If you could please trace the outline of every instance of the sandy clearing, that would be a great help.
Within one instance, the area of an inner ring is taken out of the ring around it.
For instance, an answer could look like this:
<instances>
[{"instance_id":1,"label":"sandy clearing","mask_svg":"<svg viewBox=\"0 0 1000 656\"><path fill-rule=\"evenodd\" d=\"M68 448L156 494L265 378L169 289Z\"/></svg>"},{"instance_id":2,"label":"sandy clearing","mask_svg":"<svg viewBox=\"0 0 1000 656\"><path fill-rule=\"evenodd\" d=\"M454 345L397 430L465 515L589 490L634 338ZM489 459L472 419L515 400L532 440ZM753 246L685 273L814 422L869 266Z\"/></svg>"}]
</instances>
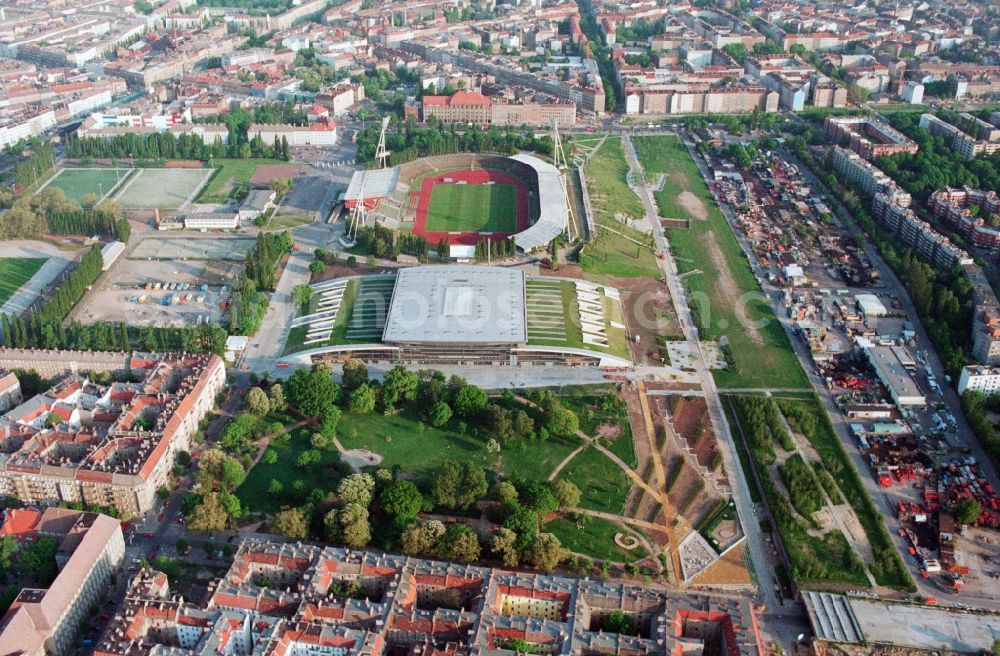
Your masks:
<instances>
[{"instance_id":1,"label":"sandy clearing","mask_svg":"<svg viewBox=\"0 0 1000 656\"><path fill-rule=\"evenodd\" d=\"M677 200L683 207L688 214L692 217L699 220L708 220L708 211L702 199L690 191L684 190L678 195Z\"/></svg>"},{"instance_id":2,"label":"sandy clearing","mask_svg":"<svg viewBox=\"0 0 1000 656\"><path fill-rule=\"evenodd\" d=\"M719 274L715 284L718 293L718 297L722 299L725 307L740 308L741 291L736 284L721 248L714 233L705 233L702 238L712 262ZM763 346L764 342L756 326L746 321L742 327L746 332L751 342L759 346Z\"/></svg>"}]
</instances>

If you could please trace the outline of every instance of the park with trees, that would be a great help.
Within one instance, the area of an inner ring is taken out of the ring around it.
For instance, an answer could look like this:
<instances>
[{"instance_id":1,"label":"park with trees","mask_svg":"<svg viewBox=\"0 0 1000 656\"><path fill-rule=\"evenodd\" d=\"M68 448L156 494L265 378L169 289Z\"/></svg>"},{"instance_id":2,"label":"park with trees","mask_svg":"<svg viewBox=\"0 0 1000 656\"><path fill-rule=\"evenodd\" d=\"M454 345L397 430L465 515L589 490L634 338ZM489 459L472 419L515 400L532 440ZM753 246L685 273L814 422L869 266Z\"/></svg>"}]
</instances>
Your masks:
<instances>
[{"instance_id":1,"label":"park with trees","mask_svg":"<svg viewBox=\"0 0 1000 656\"><path fill-rule=\"evenodd\" d=\"M582 425L590 431L603 420L627 423L622 406L601 410L599 393L567 400L545 389L497 394L433 370L412 371L397 365L375 380L361 361L353 360L345 363L340 382L335 382L330 365L319 363L280 382L259 381L244 396L244 409L226 424L215 443L200 455L194 487L182 504L189 528L211 532L263 520L268 530L292 539L318 540L357 548L372 547L465 562L481 561L537 567L547 572L566 562L574 569L594 558L623 563L642 560L648 554L643 548L631 553L616 546L609 535L626 530L614 521L581 514L593 509L622 515L630 485L626 476L578 435ZM631 462L635 459L629 434L608 446ZM594 540L587 527L603 522L609 525ZM370 464L358 464L357 453L375 457Z\"/></svg>"}]
</instances>

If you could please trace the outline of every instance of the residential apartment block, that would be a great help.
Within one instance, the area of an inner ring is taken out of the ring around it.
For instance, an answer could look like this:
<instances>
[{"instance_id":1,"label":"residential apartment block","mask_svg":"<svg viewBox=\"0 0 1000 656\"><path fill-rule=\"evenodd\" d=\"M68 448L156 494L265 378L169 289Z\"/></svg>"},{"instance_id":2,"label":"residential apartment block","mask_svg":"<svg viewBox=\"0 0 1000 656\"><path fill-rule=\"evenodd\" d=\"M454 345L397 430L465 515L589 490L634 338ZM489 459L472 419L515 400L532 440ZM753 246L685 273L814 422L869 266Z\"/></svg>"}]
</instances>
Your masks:
<instances>
[{"instance_id":1,"label":"residential apartment block","mask_svg":"<svg viewBox=\"0 0 1000 656\"><path fill-rule=\"evenodd\" d=\"M35 516L36 524L30 529L37 537L55 539L58 543L56 558L59 573L48 589L23 588L8 611L0 620L0 652L22 656L47 656L71 653L76 645L76 634L82 624L91 617L92 607L109 588L111 578L119 569L125 555L125 545L119 521L106 515L50 507L43 513Z\"/></svg>"},{"instance_id":2,"label":"residential apartment block","mask_svg":"<svg viewBox=\"0 0 1000 656\"><path fill-rule=\"evenodd\" d=\"M978 391L986 396L990 396L1000 393L1000 368L977 365L963 367L958 383L957 390L959 394L969 391Z\"/></svg>"},{"instance_id":3,"label":"residential apartment block","mask_svg":"<svg viewBox=\"0 0 1000 656\"><path fill-rule=\"evenodd\" d=\"M526 573L330 547L246 540L242 543L227 574L214 587L206 604L195 606L169 590L164 574L146 570L133 577L126 599L95 648L95 656L134 656L181 651L196 656L235 653L284 656L315 654L335 656L444 655L502 654L523 640L535 653L558 654L702 655L753 656L763 654L752 605L746 597L672 592L619 583ZM636 635L619 634L604 627L609 613L622 611L637 628Z\"/></svg>"},{"instance_id":4,"label":"residential apartment block","mask_svg":"<svg viewBox=\"0 0 1000 656\"><path fill-rule=\"evenodd\" d=\"M1000 252L1000 198L995 192L968 188L958 189L946 188L933 193L928 202L929 208L936 218L944 220L968 241L978 248L987 249L995 254Z\"/></svg>"},{"instance_id":5,"label":"residential apartment block","mask_svg":"<svg viewBox=\"0 0 1000 656\"><path fill-rule=\"evenodd\" d=\"M460 91L451 96L424 96L422 100L423 120L427 120L433 116L445 123L464 122L482 125L527 125L550 126L555 122L562 126L571 126L576 124L576 106L571 103L496 103L489 97L479 93Z\"/></svg>"},{"instance_id":6,"label":"residential apartment block","mask_svg":"<svg viewBox=\"0 0 1000 656\"><path fill-rule=\"evenodd\" d=\"M825 131L827 138L831 143L838 144L844 139L848 140L848 148L866 160L871 161L881 156L902 153L916 153L918 149L917 143L889 125L879 120L864 116L852 117L854 116L838 117L830 116L825 119Z\"/></svg>"},{"instance_id":7,"label":"residential apartment block","mask_svg":"<svg viewBox=\"0 0 1000 656\"><path fill-rule=\"evenodd\" d=\"M919 126L929 130L933 136L943 136L951 149L966 159L972 159L981 153L989 154L1000 150L1000 132L990 132L991 141L980 139L958 127L939 118L933 114L923 113L920 119ZM979 123L985 123L967 114L962 114L962 118L967 121L966 117L975 121L968 124L979 133Z\"/></svg>"},{"instance_id":8,"label":"residential apartment block","mask_svg":"<svg viewBox=\"0 0 1000 656\"><path fill-rule=\"evenodd\" d=\"M214 404L214 397L225 385L225 369L221 358L211 355L135 354L128 359L126 368L134 382L116 382L106 386L93 383L85 375L69 375L47 391L27 399L0 417L0 438L5 446L0 456L0 494L9 494L29 503L80 502L96 506L112 506L127 514L145 513L153 504L156 490L166 483L176 452L188 449L199 422ZM71 360L75 354L67 353L64 358Z\"/></svg>"}]
</instances>

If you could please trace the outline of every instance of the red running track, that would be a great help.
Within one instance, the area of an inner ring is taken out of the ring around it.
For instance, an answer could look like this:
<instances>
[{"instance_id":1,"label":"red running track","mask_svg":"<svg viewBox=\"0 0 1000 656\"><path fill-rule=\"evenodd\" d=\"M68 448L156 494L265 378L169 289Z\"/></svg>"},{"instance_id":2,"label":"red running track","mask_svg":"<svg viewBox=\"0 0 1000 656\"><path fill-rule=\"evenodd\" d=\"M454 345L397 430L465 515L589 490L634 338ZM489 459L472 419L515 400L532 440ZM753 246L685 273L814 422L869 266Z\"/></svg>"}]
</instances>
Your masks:
<instances>
[{"instance_id":1,"label":"red running track","mask_svg":"<svg viewBox=\"0 0 1000 656\"><path fill-rule=\"evenodd\" d=\"M482 232L447 232L426 230L426 220L434 187L440 184L454 184L460 181L470 184L485 184L490 181L499 184L508 184L514 186L516 191L516 230L512 232L493 232L485 236L494 241L504 239L528 228L529 204L526 184L522 181L504 173L491 170L476 169L472 170L455 170L432 177L423 179L419 193L412 233L423 237L432 245L439 243L442 238L447 237L451 245L473 245L484 236ZM452 181L445 182L446 177Z\"/></svg>"}]
</instances>

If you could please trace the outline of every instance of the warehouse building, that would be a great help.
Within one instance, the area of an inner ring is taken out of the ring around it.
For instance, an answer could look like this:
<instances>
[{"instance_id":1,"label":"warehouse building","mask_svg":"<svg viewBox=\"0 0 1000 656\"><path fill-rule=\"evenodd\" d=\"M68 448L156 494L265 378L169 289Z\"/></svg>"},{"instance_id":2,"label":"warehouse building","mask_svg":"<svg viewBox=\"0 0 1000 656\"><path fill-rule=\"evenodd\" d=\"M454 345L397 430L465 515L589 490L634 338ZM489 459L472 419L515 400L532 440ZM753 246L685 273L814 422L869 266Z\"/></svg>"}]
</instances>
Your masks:
<instances>
[{"instance_id":1,"label":"warehouse building","mask_svg":"<svg viewBox=\"0 0 1000 656\"><path fill-rule=\"evenodd\" d=\"M904 347L866 346L863 351L879 379L886 388L893 402L898 406L927 406L926 398L920 390L911 372L916 364Z\"/></svg>"}]
</instances>

